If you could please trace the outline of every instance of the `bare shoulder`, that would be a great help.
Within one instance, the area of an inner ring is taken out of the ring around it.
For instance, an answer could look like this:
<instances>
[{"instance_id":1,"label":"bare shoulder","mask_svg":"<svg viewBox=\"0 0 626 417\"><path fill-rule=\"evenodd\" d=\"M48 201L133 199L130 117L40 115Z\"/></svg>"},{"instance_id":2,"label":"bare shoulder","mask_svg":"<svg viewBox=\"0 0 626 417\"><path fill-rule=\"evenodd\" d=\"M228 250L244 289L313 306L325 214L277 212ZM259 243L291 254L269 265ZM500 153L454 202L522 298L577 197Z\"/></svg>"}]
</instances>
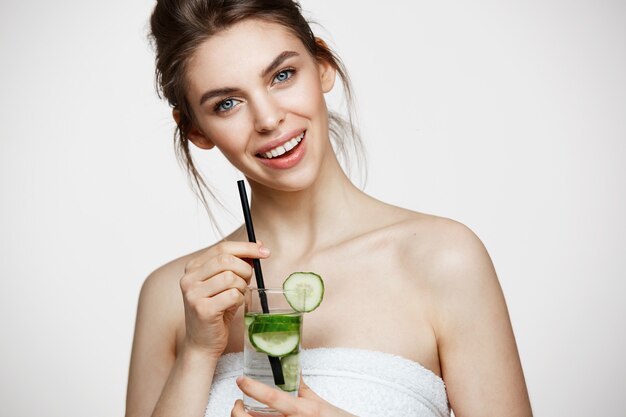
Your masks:
<instances>
[{"instance_id":1,"label":"bare shoulder","mask_svg":"<svg viewBox=\"0 0 626 417\"><path fill-rule=\"evenodd\" d=\"M161 303L166 302L167 304L174 303L180 298L180 291L179 282L185 271L185 265L195 256L196 252L178 258L168 262L150 273L143 283L141 291L140 300L149 300L154 299Z\"/></svg>"},{"instance_id":2,"label":"bare shoulder","mask_svg":"<svg viewBox=\"0 0 626 417\"><path fill-rule=\"evenodd\" d=\"M433 323L438 330L438 336L443 336L446 326L449 330L452 322L459 319L464 320L471 316L470 312L476 312L481 309L490 309L506 315L506 305L495 269L487 250L481 240L470 228L459 222L445 218L427 215L417 215L415 219L409 221L405 228L409 232L404 235L404 256L409 266L414 268L415 274L427 283L436 311L437 322Z\"/></svg>"},{"instance_id":3,"label":"bare shoulder","mask_svg":"<svg viewBox=\"0 0 626 417\"><path fill-rule=\"evenodd\" d=\"M404 226L407 231L403 237L403 255L406 260L406 265L413 269L414 275L418 277L425 283L434 302L436 322L433 324L439 337L443 336L445 328L449 326L456 313L463 315L476 310L476 306L481 305L506 314L504 299L495 269L487 250L481 240L470 228L459 222L450 219L428 215L417 215Z\"/></svg>"},{"instance_id":4,"label":"bare shoulder","mask_svg":"<svg viewBox=\"0 0 626 417\"><path fill-rule=\"evenodd\" d=\"M453 310L462 311L474 309L477 304L499 304L501 310L503 303L503 296L491 258L479 237L466 225L451 219L412 211L392 206L386 206L382 217L388 220L371 234L378 237L371 241L379 247L385 247L385 258L394 260L394 265L401 265L402 269L398 276L405 280L405 284L418 288L422 294L426 293L432 307L433 326L435 331L441 330L449 320ZM455 305L455 309L450 309L449 305Z\"/></svg>"},{"instance_id":5,"label":"bare shoulder","mask_svg":"<svg viewBox=\"0 0 626 417\"><path fill-rule=\"evenodd\" d=\"M491 260L484 245L474 232L461 223L445 218L409 212L402 221L389 228L399 243L397 249L412 279L417 279L429 300L431 324L436 338L438 355L451 406L458 415L472 415L491 416L501 415L530 416L531 412L522 369L504 296Z\"/></svg>"},{"instance_id":6,"label":"bare shoulder","mask_svg":"<svg viewBox=\"0 0 626 417\"><path fill-rule=\"evenodd\" d=\"M424 277L437 287L460 284L456 280L468 280L472 277L466 273L470 269L481 270L487 274L477 274L481 277L494 278L492 263L485 247L476 234L468 227L457 221L442 217L400 209L402 213L401 220L391 225L387 229L389 234L397 244L395 247L407 267L412 269L414 273Z\"/></svg>"},{"instance_id":7,"label":"bare shoulder","mask_svg":"<svg viewBox=\"0 0 626 417\"><path fill-rule=\"evenodd\" d=\"M184 329L184 309L180 286L180 280L184 273L186 264L199 252L195 252L175 259L154 270L144 281L139 297L129 372L127 391L127 415L149 415L157 401L176 358L177 340Z\"/></svg>"},{"instance_id":8,"label":"bare shoulder","mask_svg":"<svg viewBox=\"0 0 626 417\"><path fill-rule=\"evenodd\" d=\"M441 305L440 301L447 301L458 296L458 302L471 302L466 296L469 288L476 291L476 296L481 297L487 295L479 289L491 286L494 295L500 291L498 280L489 254L479 237L467 226L457 221L448 218L416 212L393 206L385 205L376 217L383 219L368 233L371 253L382 253L385 259L394 259L394 265L400 265L402 269L398 276L408 281L404 284L415 285L422 291L427 291L434 306Z\"/></svg>"},{"instance_id":9,"label":"bare shoulder","mask_svg":"<svg viewBox=\"0 0 626 417\"><path fill-rule=\"evenodd\" d=\"M237 229L233 234L204 248L177 258L166 263L158 268L148 275L143 284L141 289L139 301L139 314L143 310L148 310L152 314L157 314L156 318L172 325L179 324L183 310L183 303L181 295L180 281L184 274L186 266L190 261L209 249L223 241L232 240L235 233L241 233Z\"/></svg>"},{"instance_id":10,"label":"bare shoulder","mask_svg":"<svg viewBox=\"0 0 626 417\"><path fill-rule=\"evenodd\" d=\"M202 249L167 262L150 273L144 281L140 292L138 306L136 328L136 332L144 330L157 333L165 340L170 341L166 344L173 348L177 334L181 328L181 324L184 319L184 309L180 286L180 281L184 274L186 264L200 253L207 249Z\"/></svg>"}]
</instances>

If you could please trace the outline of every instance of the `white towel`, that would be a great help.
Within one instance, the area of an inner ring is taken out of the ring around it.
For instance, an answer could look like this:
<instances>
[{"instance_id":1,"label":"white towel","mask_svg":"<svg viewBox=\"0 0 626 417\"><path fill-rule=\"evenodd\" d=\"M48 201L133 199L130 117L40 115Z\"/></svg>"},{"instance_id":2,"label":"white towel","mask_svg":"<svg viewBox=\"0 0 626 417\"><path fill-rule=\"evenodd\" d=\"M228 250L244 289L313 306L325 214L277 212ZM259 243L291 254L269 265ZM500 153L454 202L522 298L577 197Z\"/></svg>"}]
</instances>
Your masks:
<instances>
[{"instance_id":1,"label":"white towel","mask_svg":"<svg viewBox=\"0 0 626 417\"><path fill-rule=\"evenodd\" d=\"M397 356L385 353L360 349L338 348L318 348L301 351L303 378L313 391L332 404L360 417L450 417L450 412L444 383L442 379L416 362ZM232 353L221 356L215 373L205 417L228 417L235 400L243 396L234 381L242 373L243 363L242 353Z\"/></svg>"}]
</instances>

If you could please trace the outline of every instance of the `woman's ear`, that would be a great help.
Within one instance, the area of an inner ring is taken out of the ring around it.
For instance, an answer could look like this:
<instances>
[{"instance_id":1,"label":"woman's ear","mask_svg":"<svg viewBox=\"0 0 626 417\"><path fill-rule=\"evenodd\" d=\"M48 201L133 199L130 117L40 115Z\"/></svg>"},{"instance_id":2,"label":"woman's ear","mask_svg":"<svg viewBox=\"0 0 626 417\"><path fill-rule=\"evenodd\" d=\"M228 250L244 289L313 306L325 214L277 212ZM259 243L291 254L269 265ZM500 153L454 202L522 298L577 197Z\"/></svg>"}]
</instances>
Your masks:
<instances>
[{"instance_id":1,"label":"woman's ear","mask_svg":"<svg viewBox=\"0 0 626 417\"><path fill-rule=\"evenodd\" d=\"M331 91L334 85L335 80L336 76L336 71L333 66L326 62L321 62L319 65L320 75L322 90L325 94Z\"/></svg>"},{"instance_id":2,"label":"woman's ear","mask_svg":"<svg viewBox=\"0 0 626 417\"><path fill-rule=\"evenodd\" d=\"M198 128L194 124L187 134L187 138L196 146L202 149L210 149L215 146L213 142ZM174 108L172 114L177 126L179 126L181 117L180 115L180 111Z\"/></svg>"},{"instance_id":3,"label":"woman's ear","mask_svg":"<svg viewBox=\"0 0 626 417\"><path fill-rule=\"evenodd\" d=\"M333 88L336 76L336 68L328 60L324 59L320 59L318 63L318 70L320 75L320 79L323 93L329 93ZM322 50L329 51L329 49L327 45L323 39L316 37L315 41Z\"/></svg>"}]
</instances>

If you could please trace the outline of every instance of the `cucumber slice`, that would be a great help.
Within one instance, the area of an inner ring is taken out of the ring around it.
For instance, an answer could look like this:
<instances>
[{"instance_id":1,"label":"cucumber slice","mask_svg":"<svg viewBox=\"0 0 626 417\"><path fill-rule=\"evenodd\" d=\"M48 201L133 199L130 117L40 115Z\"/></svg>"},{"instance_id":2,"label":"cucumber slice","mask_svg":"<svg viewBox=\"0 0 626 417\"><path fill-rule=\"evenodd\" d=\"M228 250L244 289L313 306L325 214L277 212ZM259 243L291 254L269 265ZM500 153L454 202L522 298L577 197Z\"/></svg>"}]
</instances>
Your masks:
<instances>
[{"instance_id":1,"label":"cucumber slice","mask_svg":"<svg viewBox=\"0 0 626 417\"><path fill-rule=\"evenodd\" d=\"M256 315L255 322L265 324L301 324L302 318L301 313L293 313L289 314L262 314Z\"/></svg>"},{"instance_id":2,"label":"cucumber slice","mask_svg":"<svg viewBox=\"0 0 626 417\"><path fill-rule=\"evenodd\" d=\"M247 316L247 314L244 318L245 331L247 335L248 333L249 335L249 328L250 326L255 320L253 316Z\"/></svg>"},{"instance_id":3,"label":"cucumber slice","mask_svg":"<svg viewBox=\"0 0 626 417\"><path fill-rule=\"evenodd\" d=\"M302 312L310 312L316 309L322 301L324 293L324 284L322 279L319 275L312 272L294 272L283 282L283 290L296 290L304 292L304 299L300 296L295 296L286 292L286 299L294 310Z\"/></svg>"},{"instance_id":4,"label":"cucumber slice","mask_svg":"<svg viewBox=\"0 0 626 417\"><path fill-rule=\"evenodd\" d=\"M291 353L298 348L300 341L300 325L289 323L261 323L253 322L249 328L249 340L256 350L271 356L279 357Z\"/></svg>"},{"instance_id":5,"label":"cucumber slice","mask_svg":"<svg viewBox=\"0 0 626 417\"><path fill-rule=\"evenodd\" d=\"M283 357L280 360L285 383L277 386L282 390L288 392L292 392L297 390L299 385L300 371L300 362L298 353L294 353Z\"/></svg>"},{"instance_id":6,"label":"cucumber slice","mask_svg":"<svg viewBox=\"0 0 626 417\"><path fill-rule=\"evenodd\" d=\"M249 328L249 335L264 333L282 333L299 332L300 325L296 323L289 323L273 322L267 323L255 321Z\"/></svg>"}]
</instances>

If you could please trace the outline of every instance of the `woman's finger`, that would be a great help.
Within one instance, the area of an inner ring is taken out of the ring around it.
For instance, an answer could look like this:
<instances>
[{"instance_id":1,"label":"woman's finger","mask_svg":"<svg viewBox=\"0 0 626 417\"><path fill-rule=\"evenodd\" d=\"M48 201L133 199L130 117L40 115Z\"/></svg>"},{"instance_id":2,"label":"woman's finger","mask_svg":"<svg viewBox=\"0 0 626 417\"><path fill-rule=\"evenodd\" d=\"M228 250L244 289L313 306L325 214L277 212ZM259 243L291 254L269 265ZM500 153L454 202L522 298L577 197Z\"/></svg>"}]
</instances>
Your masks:
<instances>
[{"instance_id":1,"label":"woman's finger","mask_svg":"<svg viewBox=\"0 0 626 417\"><path fill-rule=\"evenodd\" d=\"M250 416L246 412L244 408L242 400L237 400L235 403L233 408L231 412L231 417L246 417Z\"/></svg>"},{"instance_id":2,"label":"woman's finger","mask_svg":"<svg viewBox=\"0 0 626 417\"><path fill-rule=\"evenodd\" d=\"M308 385L306 385L303 379L301 373L300 377L300 381L298 395L300 397L309 399L314 400L321 400L321 396L320 398Z\"/></svg>"},{"instance_id":3,"label":"woman's finger","mask_svg":"<svg viewBox=\"0 0 626 417\"><path fill-rule=\"evenodd\" d=\"M245 408L244 408L242 400L237 400L231 412L231 417L284 417L282 414L278 413L256 412L252 411L246 412Z\"/></svg>"},{"instance_id":4,"label":"woman's finger","mask_svg":"<svg viewBox=\"0 0 626 417\"><path fill-rule=\"evenodd\" d=\"M243 294L236 289L229 289L218 294L212 297L212 301L210 304L210 309L209 313L217 314L225 311L235 307L239 307L244 302L244 298Z\"/></svg>"},{"instance_id":5,"label":"woman's finger","mask_svg":"<svg viewBox=\"0 0 626 417\"><path fill-rule=\"evenodd\" d=\"M295 415L297 408L295 403L296 399L286 393L270 387L262 383L246 377L242 376L236 379L237 384L242 392L262 403L265 404L286 416Z\"/></svg>"},{"instance_id":6,"label":"woman's finger","mask_svg":"<svg viewBox=\"0 0 626 417\"><path fill-rule=\"evenodd\" d=\"M257 243L251 242L229 241L224 241L212 246L199 254L189 261L186 265L186 272L196 269L207 262L214 257L222 255L233 255L239 258L266 258L269 254L269 249L262 246Z\"/></svg>"},{"instance_id":7,"label":"woman's finger","mask_svg":"<svg viewBox=\"0 0 626 417\"><path fill-rule=\"evenodd\" d=\"M222 254L209 260L204 264L198 266L193 269L187 271L180 281L181 289L186 292L204 281L209 280L221 273L229 271L249 282L252 276L252 267L245 261L231 254Z\"/></svg>"},{"instance_id":8,"label":"woman's finger","mask_svg":"<svg viewBox=\"0 0 626 417\"><path fill-rule=\"evenodd\" d=\"M198 297L212 297L224 291L231 289L236 289L244 295L248 285L248 282L231 271L226 271L197 284L186 292L186 298L191 299Z\"/></svg>"}]
</instances>

